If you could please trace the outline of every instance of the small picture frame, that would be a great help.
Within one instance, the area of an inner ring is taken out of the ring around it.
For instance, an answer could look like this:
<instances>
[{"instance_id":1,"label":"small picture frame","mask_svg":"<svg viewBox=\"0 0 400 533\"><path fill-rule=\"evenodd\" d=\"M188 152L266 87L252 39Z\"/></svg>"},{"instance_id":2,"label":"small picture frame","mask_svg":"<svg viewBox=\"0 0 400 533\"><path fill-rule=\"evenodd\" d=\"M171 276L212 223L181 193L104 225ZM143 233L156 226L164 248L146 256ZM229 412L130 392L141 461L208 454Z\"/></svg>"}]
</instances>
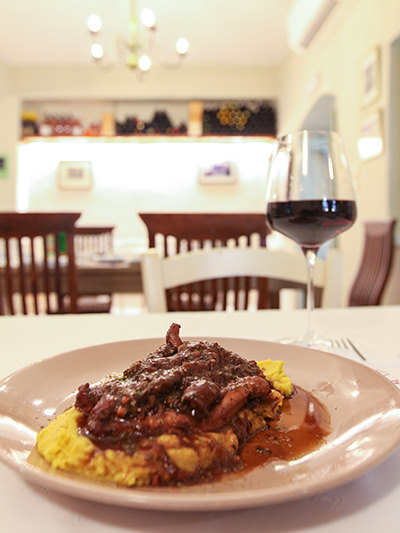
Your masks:
<instances>
[{"instance_id":1,"label":"small picture frame","mask_svg":"<svg viewBox=\"0 0 400 533\"><path fill-rule=\"evenodd\" d=\"M218 163L206 168L199 168L199 183L203 185L208 184L235 184L238 180L238 171L236 166L233 162L227 161L226 162Z\"/></svg>"},{"instance_id":2,"label":"small picture frame","mask_svg":"<svg viewBox=\"0 0 400 533\"><path fill-rule=\"evenodd\" d=\"M87 161L60 161L58 169L58 185L60 189L67 190L90 190L92 186L92 169L91 162Z\"/></svg>"},{"instance_id":3,"label":"small picture frame","mask_svg":"<svg viewBox=\"0 0 400 533\"><path fill-rule=\"evenodd\" d=\"M358 148L359 156L362 161L369 160L379 156L383 153L384 149L383 122L383 114L381 110L378 110L362 120L360 127L360 133L358 143Z\"/></svg>"},{"instance_id":4,"label":"small picture frame","mask_svg":"<svg viewBox=\"0 0 400 533\"><path fill-rule=\"evenodd\" d=\"M379 49L375 48L366 56L362 64L361 71L361 88L362 86L361 102L363 107L368 106L377 99L380 93L381 76L380 53Z\"/></svg>"}]
</instances>

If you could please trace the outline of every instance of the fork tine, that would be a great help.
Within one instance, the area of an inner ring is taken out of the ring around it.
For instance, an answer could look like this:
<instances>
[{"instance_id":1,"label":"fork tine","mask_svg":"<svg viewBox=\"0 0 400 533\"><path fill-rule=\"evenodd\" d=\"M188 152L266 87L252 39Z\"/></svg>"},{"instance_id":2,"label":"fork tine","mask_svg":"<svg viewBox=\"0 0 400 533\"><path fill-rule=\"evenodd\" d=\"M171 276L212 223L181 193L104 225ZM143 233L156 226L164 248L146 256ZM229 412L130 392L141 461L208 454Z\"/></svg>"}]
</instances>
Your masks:
<instances>
[{"instance_id":1,"label":"fork tine","mask_svg":"<svg viewBox=\"0 0 400 533\"><path fill-rule=\"evenodd\" d=\"M350 349L350 347L346 341L347 340L343 338L341 339L342 345L342 347L346 349Z\"/></svg>"},{"instance_id":2,"label":"fork tine","mask_svg":"<svg viewBox=\"0 0 400 533\"><path fill-rule=\"evenodd\" d=\"M347 341L356 354L363 360L366 361L366 359L361 352L360 352L349 338L347 338Z\"/></svg>"}]
</instances>

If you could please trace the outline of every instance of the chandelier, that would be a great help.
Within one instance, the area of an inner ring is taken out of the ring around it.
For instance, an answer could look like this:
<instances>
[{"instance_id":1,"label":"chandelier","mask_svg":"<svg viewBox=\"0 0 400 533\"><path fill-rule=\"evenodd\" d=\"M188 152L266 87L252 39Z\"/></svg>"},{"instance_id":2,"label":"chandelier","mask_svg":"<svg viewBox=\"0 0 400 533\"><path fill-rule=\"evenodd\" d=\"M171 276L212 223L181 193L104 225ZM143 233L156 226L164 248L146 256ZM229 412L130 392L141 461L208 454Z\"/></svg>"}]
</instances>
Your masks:
<instances>
[{"instance_id":1,"label":"chandelier","mask_svg":"<svg viewBox=\"0 0 400 533\"><path fill-rule=\"evenodd\" d=\"M149 71L152 66L152 60L153 54L157 52L155 44L157 28L155 14L150 8L143 8L138 19L137 12L136 0L130 0L130 15L127 35L116 37L116 47L117 55L128 68L145 72ZM90 51L95 63L105 65L104 59L105 53L103 46L99 41L103 24L101 18L96 14L91 14L88 18L87 25L92 41ZM177 62L168 67L179 67L186 55L190 46L186 38L179 37L175 44Z\"/></svg>"}]
</instances>

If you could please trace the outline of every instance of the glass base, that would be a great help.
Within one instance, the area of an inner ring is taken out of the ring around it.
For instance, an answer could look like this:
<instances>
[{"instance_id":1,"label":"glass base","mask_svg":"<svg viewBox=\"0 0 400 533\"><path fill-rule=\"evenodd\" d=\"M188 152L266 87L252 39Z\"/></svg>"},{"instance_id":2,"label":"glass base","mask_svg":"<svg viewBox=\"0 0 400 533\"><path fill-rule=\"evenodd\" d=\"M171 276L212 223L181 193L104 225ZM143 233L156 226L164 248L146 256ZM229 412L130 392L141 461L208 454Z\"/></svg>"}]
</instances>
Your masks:
<instances>
[{"instance_id":1,"label":"glass base","mask_svg":"<svg viewBox=\"0 0 400 533\"><path fill-rule=\"evenodd\" d=\"M330 340L324 339L318 337L314 334L307 333L300 337L289 337L278 339L278 342L284 344L291 344L295 345L319 350L328 351L332 351L332 343Z\"/></svg>"}]
</instances>

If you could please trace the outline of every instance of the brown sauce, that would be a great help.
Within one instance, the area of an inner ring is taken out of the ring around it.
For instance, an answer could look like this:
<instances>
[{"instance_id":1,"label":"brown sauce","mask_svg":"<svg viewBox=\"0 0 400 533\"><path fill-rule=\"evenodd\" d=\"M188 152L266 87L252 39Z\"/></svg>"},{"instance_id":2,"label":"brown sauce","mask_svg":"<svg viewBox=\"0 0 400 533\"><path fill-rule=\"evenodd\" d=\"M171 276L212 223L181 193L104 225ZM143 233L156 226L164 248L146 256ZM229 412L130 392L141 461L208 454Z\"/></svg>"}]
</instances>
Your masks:
<instances>
[{"instance_id":1,"label":"brown sauce","mask_svg":"<svg viewBox=\"0 0 400 533\"><path fill-rule=\"evenodd\" d=\"M293 460L305 455L319 447L330 432L330 416L326 407L310 393L296 386L296 392L293 397L284 401L279 418L272 422L269 429L260 432L255 435L241 448L239 454L244 472L261 465L273 459Z\"/></svg>"}]
</instances>

